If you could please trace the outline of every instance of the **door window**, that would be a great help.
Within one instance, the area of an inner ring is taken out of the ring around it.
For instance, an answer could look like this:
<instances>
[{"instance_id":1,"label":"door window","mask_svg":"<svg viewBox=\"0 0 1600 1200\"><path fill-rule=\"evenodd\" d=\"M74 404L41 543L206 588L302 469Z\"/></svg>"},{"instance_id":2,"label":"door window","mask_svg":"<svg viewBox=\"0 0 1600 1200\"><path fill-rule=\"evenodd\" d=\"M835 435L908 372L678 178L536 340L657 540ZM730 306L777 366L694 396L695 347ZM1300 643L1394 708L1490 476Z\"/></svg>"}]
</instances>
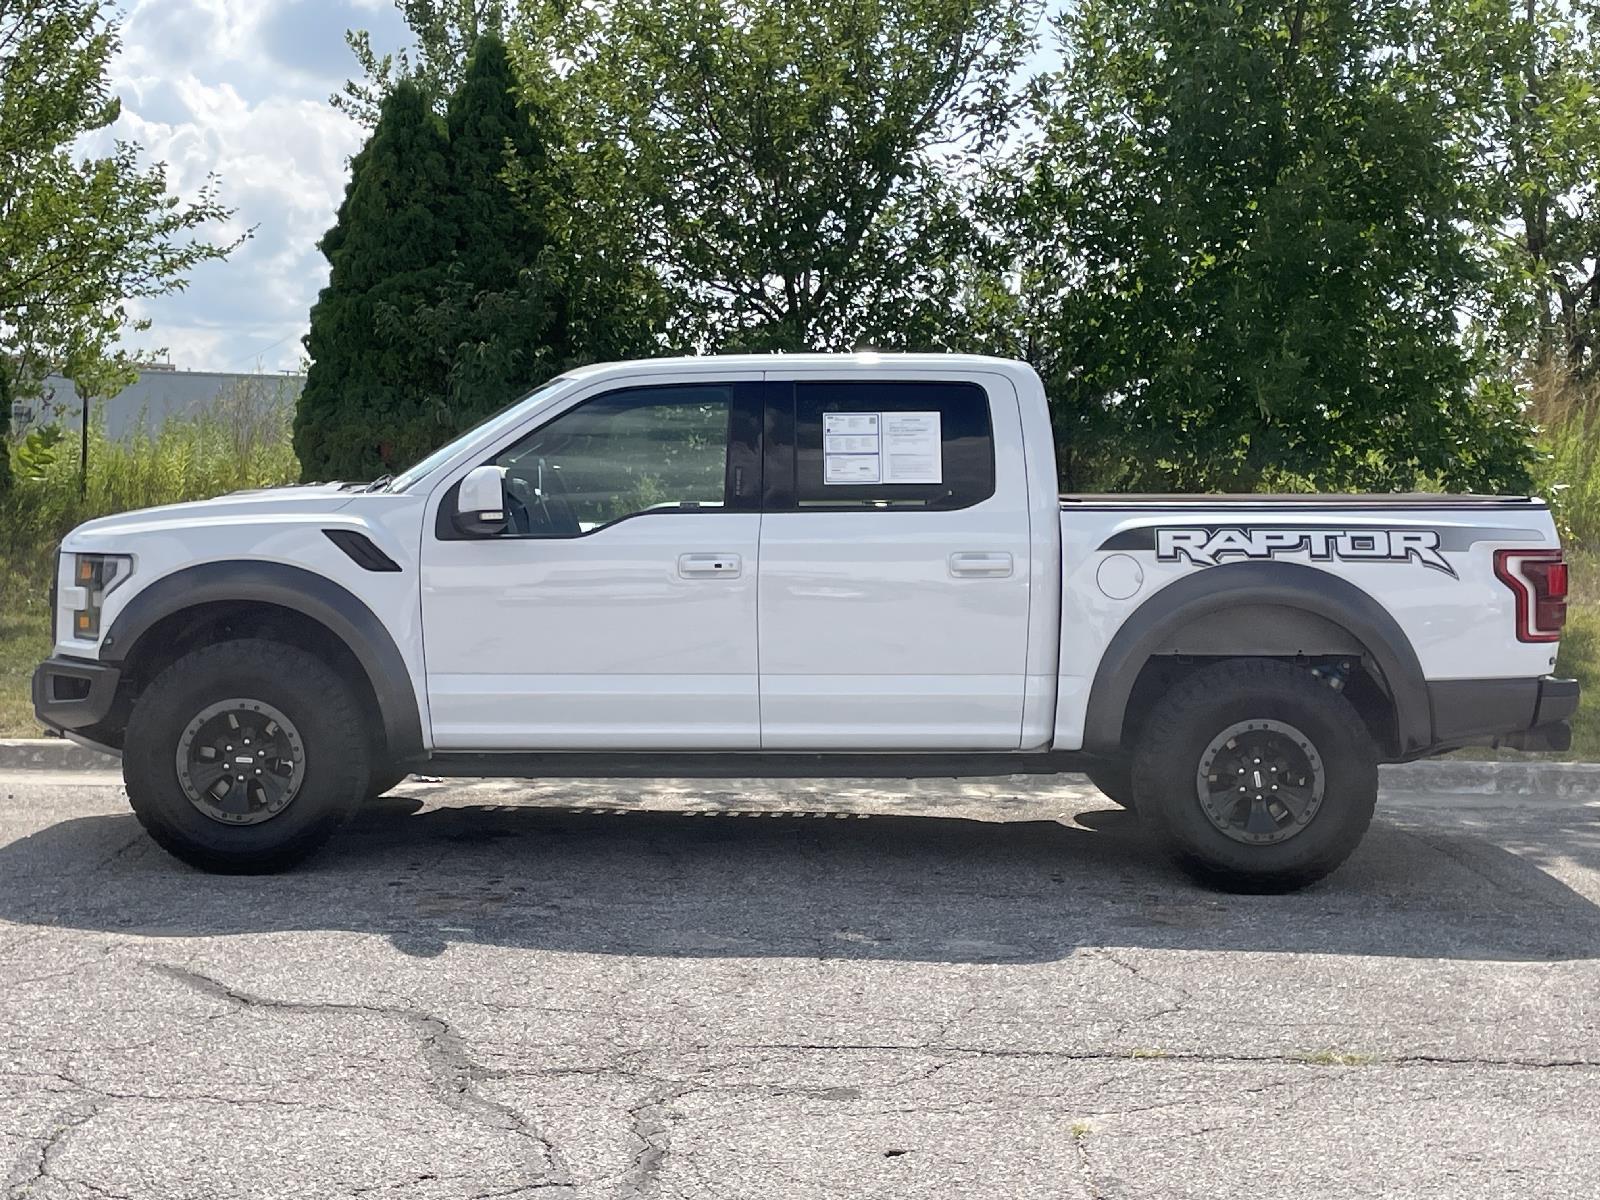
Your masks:
<instances>
[{"instance_id":1,"label":"door window","mask_svg":"<svg viewBox=\"0 0 1600 1200\"><path fill-rule=\"evenodd\" d=\"M874 508L957 509L974 505L995 493L994 447L988 399L982 387L967 382L800 382L795 385L795 504L802 509Z\"/></svg>"},{"instance_id":2,"label":"door window","mask_svg":"<svg viewBox=\"0 0 1600 1200\"><path fill-rule=\"evenodd\" d=\"M504 469L510 535L542 538L582 536L632 516L653 512L719 509L725 506L730 421L733 410L733 385L692 385L619 390L590 400L536 430L492 460Z\"/></svg>"}]
</instances>

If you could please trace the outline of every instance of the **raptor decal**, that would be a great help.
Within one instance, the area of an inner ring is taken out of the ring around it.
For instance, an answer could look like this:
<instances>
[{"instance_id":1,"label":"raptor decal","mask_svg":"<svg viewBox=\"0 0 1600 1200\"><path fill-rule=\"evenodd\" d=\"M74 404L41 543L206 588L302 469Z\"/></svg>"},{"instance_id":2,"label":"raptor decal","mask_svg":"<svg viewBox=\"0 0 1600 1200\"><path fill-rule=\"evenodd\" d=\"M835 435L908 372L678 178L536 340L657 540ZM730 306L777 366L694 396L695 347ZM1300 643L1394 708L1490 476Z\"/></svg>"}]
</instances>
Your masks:
<instances>
[{"instance_id":1,"label":"raptor decal","mask_svg":"<svg viewBox=\"0 0 1600 1200\"><path fill-rule=\"evenodd\" d=\"M1269 527L1161 527L1154 530L1156 558L1162 561L1187 561L1205 567L1239 559L1272 559L1282 555L1306 554L1312 561L1383 562L1414 562L1457 579L1457 573L1441 552L1440 532L1430 529L1387 529L1367 527L1354 529Z\"/></svg>"}]
</instances>

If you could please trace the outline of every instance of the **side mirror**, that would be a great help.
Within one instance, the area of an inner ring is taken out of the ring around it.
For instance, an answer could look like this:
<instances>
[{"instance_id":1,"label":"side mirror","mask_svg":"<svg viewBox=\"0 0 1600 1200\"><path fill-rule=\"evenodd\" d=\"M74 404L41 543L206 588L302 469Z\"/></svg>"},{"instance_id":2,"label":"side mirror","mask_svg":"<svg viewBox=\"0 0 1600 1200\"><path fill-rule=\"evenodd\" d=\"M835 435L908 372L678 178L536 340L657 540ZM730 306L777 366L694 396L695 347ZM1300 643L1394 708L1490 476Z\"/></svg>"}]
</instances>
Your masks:
<instances>
[{"instance_id":1,"label":"side mirror","mask_svg":"<svg viewBox=\"0 0 1600 1200\"><path fill-rule=\"evenodd\" d=\"M461 532L476 536L489 536L504 533L507 527L503 479L504 469L493 465L482 465L471 470L462 481L458 490L454 523Z\"/></svg>"}]
</instances>

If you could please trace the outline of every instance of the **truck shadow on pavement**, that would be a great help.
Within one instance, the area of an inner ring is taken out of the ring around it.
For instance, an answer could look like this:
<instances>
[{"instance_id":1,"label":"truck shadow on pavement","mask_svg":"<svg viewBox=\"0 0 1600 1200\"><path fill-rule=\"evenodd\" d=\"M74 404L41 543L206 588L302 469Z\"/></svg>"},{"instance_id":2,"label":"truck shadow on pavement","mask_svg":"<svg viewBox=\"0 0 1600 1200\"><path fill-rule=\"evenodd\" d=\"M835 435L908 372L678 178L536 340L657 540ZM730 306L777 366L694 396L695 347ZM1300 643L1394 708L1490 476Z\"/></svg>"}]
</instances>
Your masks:
<instances>
[{"instance_id":1,"label":"truck shadow on pavement","mask_svg":"<svg viewBox=\"0 0 1600 1200\"><path fill-rule=\"evenodd\" d=\"M1600 871L1600 833L1589 810L1498 811L1476 829L1454 813L1404 811L1380 817L1357 855L1330 880L1288 896L1230 896L1199 888L1158 858L1130 815L1114 809L1082 813L1078 824L850 813L719 813L505 804L431 807L401 792L372 803L309 865L277 877L218 877L191 870L154 847L130 814L71 818L0 847L0 918L19 923L156 936L201 936L307 930L343 930L384 935L405 953L431 957L455 942L597 954L686 957L766 956L947 962L1044 962L1086 947L1137 947L1497 960L1600 958L1600 909L1544 869L1558 860Z\"/></svg>"}]
</instances>

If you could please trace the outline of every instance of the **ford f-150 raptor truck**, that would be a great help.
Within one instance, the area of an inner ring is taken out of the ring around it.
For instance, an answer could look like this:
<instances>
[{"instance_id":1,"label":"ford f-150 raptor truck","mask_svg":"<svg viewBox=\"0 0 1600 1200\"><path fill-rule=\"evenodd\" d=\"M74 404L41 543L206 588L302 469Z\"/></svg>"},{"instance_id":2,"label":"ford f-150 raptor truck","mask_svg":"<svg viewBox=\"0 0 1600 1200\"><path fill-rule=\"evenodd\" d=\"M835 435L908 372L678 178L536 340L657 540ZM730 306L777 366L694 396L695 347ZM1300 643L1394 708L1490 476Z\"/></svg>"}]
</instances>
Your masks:
<instances>
[{"instance_id":1,"label":"ford f-150 raptor truck","mask_svg":"<svg viewBox=\"0 0 1600 1200\"><path fill-rule=\"evenodd\" d=\"M1039 378L1025 364L976 356L863 354L666 359L586 367L558 377L393 478L254 491L88 521L63 540L57 569L54 654L33 677L38 718L76 740L121 754L130 804L157 843L196 866L225 872L280 869L314 851L358 805L424 763L438 774L712 777L976 776L1086 769L1112 800L1134 809L1158 846L1219 886L1260 890L1296 888L1333 870L1357 845L1374 811L1378 765L1481 742L1561 750L1579 689L1553 676L1568 576L1550 513L1538 498L1437 495L1059 496L1050 416Z\"/></svg>"}]
</instances>

